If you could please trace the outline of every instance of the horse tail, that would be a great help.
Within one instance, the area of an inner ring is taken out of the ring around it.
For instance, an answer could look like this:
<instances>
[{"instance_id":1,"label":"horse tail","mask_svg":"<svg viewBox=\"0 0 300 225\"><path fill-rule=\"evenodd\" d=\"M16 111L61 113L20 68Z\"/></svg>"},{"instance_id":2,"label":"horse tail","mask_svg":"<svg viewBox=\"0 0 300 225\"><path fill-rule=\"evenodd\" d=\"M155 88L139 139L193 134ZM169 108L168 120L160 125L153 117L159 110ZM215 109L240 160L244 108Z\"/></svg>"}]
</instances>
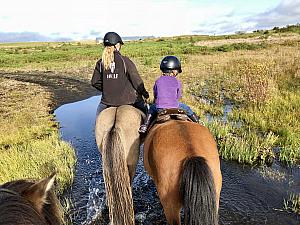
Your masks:
<instances>
[{"instance_id":1,"label":"horse tail","mask_svg":"<svg viewBox=\"0 0 300 225\"><path fill-rule=\"evenodd\" d=\"M183 202L184 208L185 220L185 224L194 225L217 225L218 223L217 207L216 202L216 196L215 185L213 180L212 173L206 162L204 158L199 156L186 159L184 163L180 179L180 196Z\"/></svg>"},{"instance_id":2,"label":"horse tail","mask_svg":"<svg viewBox=\"0 0 300 225\"><path fill-rule=\"evenodd\" d=\"M103 140L102 151L103 168L103 172L106 190L107 201L109 209L109 213L111 224L126 225L134 225L134 213L132 195L129 173L125 157L124 149L123 144L121 138L121 130L113 126L110 132L106 134Z\"/></svg>"}]
</instances>

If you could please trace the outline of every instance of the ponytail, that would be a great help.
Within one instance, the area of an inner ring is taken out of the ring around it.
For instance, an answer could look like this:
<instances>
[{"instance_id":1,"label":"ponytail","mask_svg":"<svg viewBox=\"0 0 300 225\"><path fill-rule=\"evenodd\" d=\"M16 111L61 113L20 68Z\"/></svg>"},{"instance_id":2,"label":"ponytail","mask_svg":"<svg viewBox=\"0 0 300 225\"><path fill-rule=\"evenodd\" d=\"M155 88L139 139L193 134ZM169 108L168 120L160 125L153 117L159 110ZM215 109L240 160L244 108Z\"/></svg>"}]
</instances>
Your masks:
<instances>
[{"instance_id":1,"label":"ponytail","mask_svg":"<svg viewBox=\"0 0 300 225\"><path fill-rule=\"evenodd\" d=\"M115 46L105 46L105 47L102 54L102 60L104 68L104 69L108 70L110 68L110 64L114 61L114 56Z\"/></svg>"}]
</instances>

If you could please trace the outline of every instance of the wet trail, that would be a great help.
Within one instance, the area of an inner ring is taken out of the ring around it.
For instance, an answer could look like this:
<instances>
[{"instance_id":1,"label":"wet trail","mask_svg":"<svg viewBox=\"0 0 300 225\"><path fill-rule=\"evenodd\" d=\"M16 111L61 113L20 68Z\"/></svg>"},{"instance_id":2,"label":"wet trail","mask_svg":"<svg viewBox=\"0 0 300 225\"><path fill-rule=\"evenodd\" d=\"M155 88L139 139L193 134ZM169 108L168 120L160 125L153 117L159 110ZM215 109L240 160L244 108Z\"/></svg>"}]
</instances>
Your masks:
<instances>
[{"instance_id":1,"label":"wet trail","mask_svg":"<svg viewBox=\"0 0 300 225\"><path fill-rule=\"evenodd\" d=\"M289 213L283 210L283 199L288 197L289 193L300 189L300 167L292 169L281 167L276 161L271 168L251 168L248 166L241 166L234 162L221 161L223 180L223 186L221 194L220 211L220 224L227 225L260 225L264 224L271 225L300 225L300 217L293 213ZM101 157L97 148L94 136L95 115L97 105L100 99L99 95L85 100L61 106L55 112L56 117L60 124L61 137L72 144L76 151L77 157L76 174L73 186L65 195L71 198L75 209L72 215L73 224L94 224L95 217L98 224L108 224L108 211L105 205L105 193L101 165ZM136 222L138 224L166 224L163 212L157 196L155 186L144 170L142 162L142 154L141 154L133 187L133 193ZM274 179L274 174L281 179Z\"/></svg>"}]
</instances>

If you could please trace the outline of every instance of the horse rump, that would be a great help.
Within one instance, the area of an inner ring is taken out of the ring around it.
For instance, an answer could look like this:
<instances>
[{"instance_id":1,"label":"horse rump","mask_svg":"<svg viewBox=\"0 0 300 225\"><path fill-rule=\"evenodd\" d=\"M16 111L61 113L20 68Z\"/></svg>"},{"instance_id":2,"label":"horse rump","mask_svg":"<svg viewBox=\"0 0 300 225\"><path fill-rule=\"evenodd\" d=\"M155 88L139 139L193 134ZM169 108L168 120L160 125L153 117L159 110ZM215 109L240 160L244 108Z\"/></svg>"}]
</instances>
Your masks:
<instances>
[{"instance_id":1,"label":"horse rump","mask_svg":"<svg viewBox=\"0 0 300 225\"><path fill-rule=\"evenodd\" d=\"M212 173L204 158L200 156L196 157L187 158L183 164L180 180L180 196L182 200L184 209L184 220L186 225L217 225L218 221L215 186L213 178Z\"/></svg>"}]
</instances>

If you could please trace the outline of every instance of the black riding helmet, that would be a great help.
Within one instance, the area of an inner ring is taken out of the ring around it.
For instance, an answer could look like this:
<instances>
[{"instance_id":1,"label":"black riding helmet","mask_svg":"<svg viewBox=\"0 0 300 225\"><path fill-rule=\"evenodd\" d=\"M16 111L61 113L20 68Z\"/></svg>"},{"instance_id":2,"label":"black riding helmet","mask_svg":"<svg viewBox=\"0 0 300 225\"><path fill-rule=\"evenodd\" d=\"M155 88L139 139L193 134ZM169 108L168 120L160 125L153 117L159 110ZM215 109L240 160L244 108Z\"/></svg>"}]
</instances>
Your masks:
<instances>
[{"instance_id":1,"label":"black riding helmet","mask_svg":"<svg viewBox=\"0 0 300 225\"><path fill-rule=\"evenodd\" d=\"M165 73L168 73L172 71L173 70L178 70L179 74L180 73L182 72L180 60L175 56L167 56L163 58L160 65L160 70Z\"/></svg>"},{"instance_id":2,"label":"black riding helmet","mask_svg":"<svg viewBox=\"0 0 300 225\"><path fill-rule=\"evenodd\" d=\"M113 46L117 44L118 43L122 44L122 45L124 44L121 38L117 33L113 32L110 32L106 33L103 39L103 42L104 46Z\"/></svg>"}]
</instances>

